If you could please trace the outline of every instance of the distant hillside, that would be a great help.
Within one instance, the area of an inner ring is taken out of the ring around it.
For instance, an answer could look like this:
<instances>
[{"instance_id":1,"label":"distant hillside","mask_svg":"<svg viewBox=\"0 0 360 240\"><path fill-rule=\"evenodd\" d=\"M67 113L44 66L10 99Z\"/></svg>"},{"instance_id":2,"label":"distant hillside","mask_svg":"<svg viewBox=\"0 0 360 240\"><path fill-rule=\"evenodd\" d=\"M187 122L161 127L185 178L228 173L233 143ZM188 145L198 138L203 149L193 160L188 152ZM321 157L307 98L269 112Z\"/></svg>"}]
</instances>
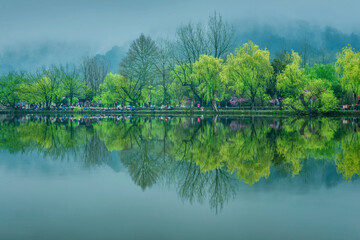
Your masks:
<instances>
[{"instance_id":1,"label":"distant hillside","mask_svg":"<svg viewBox=\"0 0 360 240\"><path fill-rule=\"evenodd\" d=\"M308 64L312 64L316 62L332 62L336 60L336 53L349 43L358 50L360 49L360 35L355 33L346 34L337 29L330 27L321 28L317 26L313 26L306 22L290 22L288 23L271 24L247 25L244 28L244 23L235 23L235 43L234 48L250 40L264 48L269 48L272 59L285 51L295 50L305 57ZM53 64L80 64L82 59L87 56L102 56L108 59L111 65L110 70L114 73L118 72L118 67L121 60L126 54L128 47L120 46L115 46L103 54L98 54L89 45L77 43L42 42L44 43L29 44L15 48L9 48L0 53L0 75L5 74L11 71L34 71L43 66L47 66Z\"/></svg>"},{"instance_id":2,"label":"distant hillside","mask_svg":"<svg viewBox=\"0 0 360 240\"><path fill-rule=\"evenodd\" d=\"M259 45L260 47L269 49L272 57L276 57L280 52L293 50L303 54L307 54L307 57L311 59L319 60L325 57L327 62L332 62L336 60L336 53L349 43L353 47L358 50L360 49L360 35L354 33L348 34L344 33L337 29L330 27L321 28L316 26L313 26L306 22L294 22L276 26L272 25L268 25L250 26L244 29L244 28L235 25L236 33L236 46L241 44L250 40Z\"/></svg>"},{"instance_id":3,"label":"distant hillside","mask_svg":"<svg viewBox=\"0 0 360 240\"><path fill-rule=\"evenodd\" d=\"M43 66L47 66L53 64L78 63L84 56L92 54L91 48L85 44L72 43L46 42L34 44L30 43L21 46L8 48L4 51L0 53L0 74L6 73L10 71L34 71L39 68Z\"/></svg>"},{"instance_id":4,"label":"distant hillside","mask_svg":"<svg viewBox=\"0 0 360 240\"><path fill-rule=\"evenodd\" d=\"M103 55L98 54L94 57L98 57L102 56L106 58L110 63L110 71L113 73L118 73L119 63L120 65L121 60L125 57L127 50L127 49L118 46L114 46L114 47Z\"/></svg>"},{"instance_id":5,"label":"distant hillside","mask_svg":"<svg viewBox=\"0 0 360 240\"><path fill-rule=\"evenodd\" d=\"M83 58L87 56L94 56L94 50L92 50L90 46L84 45L65 43L48 42L44 43L39 43L34 45L30 45L7 49L0 53L0 75L5 74L11 71L34 71L44 66L48 66L54 64L80 64ZM120 61L124 56L127 50L118 46L115 46L103 55L96 55L99 56L104 56L111 62L111 72L117 72Z\"/></svg>"}]
</instances>

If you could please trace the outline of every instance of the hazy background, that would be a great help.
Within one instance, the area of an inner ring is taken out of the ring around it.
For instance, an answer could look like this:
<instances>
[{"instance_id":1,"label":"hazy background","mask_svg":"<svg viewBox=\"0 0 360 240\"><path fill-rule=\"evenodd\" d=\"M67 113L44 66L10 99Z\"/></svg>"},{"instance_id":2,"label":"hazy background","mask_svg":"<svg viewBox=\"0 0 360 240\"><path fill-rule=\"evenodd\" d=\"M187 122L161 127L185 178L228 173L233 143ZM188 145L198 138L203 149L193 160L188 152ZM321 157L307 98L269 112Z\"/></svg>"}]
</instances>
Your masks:
<instances>
[{"instance_id":1,"label":"hazy background","mask_svg":"<svg viewBox=\"0 0 360 240\"><path fill-rule=\"evenodd\" d=\"M359 35L360 31L360 1L354 0L301 0L224 0L220 1L210 0L205 1L195 0L169 1L161 0L134 0L128 1L116 0L64 0L60 1L50 0L0 0L0 74L15 70L32 70L43 65L71 62L76 63L86 56L92 56L96 54L106 54L113 64L112 68L115 72L117 63L125 53L130 42L136 38L142 33L149 35L154 39L163 38L173 38L177 27L182 23L193 22L206 22L209 15L216 11L222 15L225 20L234 25L236 32L236 46L250 39L261 46L269 48L273 55L284 49L293 49L299 51L306 41L313 49L325 49L330 52L335 52L348 43L352 44L356 48L360 47Z\"/></svg>"}]
</instances>

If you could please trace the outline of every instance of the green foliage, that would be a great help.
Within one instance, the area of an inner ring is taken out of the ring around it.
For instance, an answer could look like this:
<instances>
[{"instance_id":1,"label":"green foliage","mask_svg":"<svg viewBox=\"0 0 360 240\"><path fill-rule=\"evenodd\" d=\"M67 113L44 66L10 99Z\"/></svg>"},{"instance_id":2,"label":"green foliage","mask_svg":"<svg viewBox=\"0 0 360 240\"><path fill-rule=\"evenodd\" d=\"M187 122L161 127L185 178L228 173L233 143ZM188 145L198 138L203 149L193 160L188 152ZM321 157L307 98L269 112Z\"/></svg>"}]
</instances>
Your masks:
<instances>
[{"instance_id":1,"label":"green foliage","mask_svg":"<svg viewBox=\"0 0 360 240\"><path fill-rule=\"evenodd\" d=\"M101 100L104 105L108 106L112 106L116 102L120 103L121 102L125 102L126 100L125 95L121 94L123 93L123 89L121 88L125 87L126 82L124 77L118 74L116 74L108 73L106 77L103 84L100 85L100 90L101 94L99 99L97 99L97 102Z\"/></svg>"},{"instance_id":2,"label":"green foliage","mask_svg":"<svg viewBox=\"0 0 360 240\"><path fill-rule=\"evenodd\" d=\"M15 107L15 104L20 101L21 97L20 88L21 83L25 82L26 80L25 75L21 73L18 73L12 72L7 75L0 77L0 102L4 105L8 105L11 107Z\"/></svg>"},{"instance_id":3,"label":"green foliage","mask_svg":"<svg viewBox=\"0 0 360 240\"><path fill-rule=\"evenodd\" d=\"M23 83L20 88L22 99L23 100L29 103L43 103L46 108L50 108L51 104L52 103L54 102L57 103L60 97L60 93L59 88L55 87L56 83L54 83L53 79L47 76L36 76L31 83L27 84Z\"/></svg>"},{"instance_id":4,"label":"green foliage","mask_svg":"<svg viewBox=\"0 0 360 240\"><path fill-rule=\"evenodd\" d=\"M198 61L195 62L193 68L194 68L192 76L194 79L198 79L201 83L199 87L201 93L203 93L207 102L213 99L213 94L215 90L219 93L218 98L220 101L224 90L223 85L220 78L220 73L222 70L222 59L216 58L212 56L205 55L201 55Z\"/></svg>"},{"instance_id":5,"label":"green foliage","mask_svg":"<svg viewBox=\"0 0 360 240\"><path fill-rule=\"evenodd\" d=\"M341 87L340 79L336 71L335 65L333 64L325 64L327 65L322 64L318 65L319 64L315 64L314 66L305 68L308 75L309 79L321 79L325 80L328 84L328 89L331 89L337 99L342 99L344 96L344 92L342 88Z\"/></svg>"},{"instance_id":6,"label":"green foliage","mask_svg":"<svg viewBox=\"0 0 360 240\"><path fill-rule=\"evenodd\" d=\"M91 167L108 164L114 167L111 157L116 155L128 172L135 184L144 190L159 182L169 184L175 184L180 197L189 201L203 201L206 195L213 206L220 205L230 197L239 182L243 182L251 186L267 179L275 180L280 177L290 180L294 177L303 178L305 182L310 173L309 166L329 171L329 167L336 168L339 175L349 181L360 174L359 133L354 131L353 126L343 125L337 119L327 118L258 118L244 117L240 119L224 119L220 121L213 119L174 118L165 120L161 118L144 117L132 118L125 117L97 119L93 117L82 118L78 115L71 119L44 115L40 118L29 116L29 121L21 122L11 118L0 121L0 149L14 153L25 152L35 152L48 157L53 160L74 159L86 167Z\"/></svg>"},{"instance_id":7,"label":"green foliage","mask_svg":"<svg viewBox=\"0 0 360 240\"><path fill-rule=\"evenodd\" d=\"M217 100L221 101L224 96L224 90L225 90L223 82L221 81L220 74L222 70L222 64L223 60L212 56L205 55L201 55L199 59L194 63L193 68L193 72L191 76L192 78L197 80L200 83L198 87L199 91L203 95L204 100L208 101L212 101L213 110L217 111Z\"/></svg>"},{"instance_id":8,"label":"green foliage","mask_svg":"<svg viewBox=\"0 0 360 240\"><path fill-rule=\"evenodd\" d=\"M79 74L79 68L73 68L70 72L68 67L58 66L52 66L32 74L9 73L8 75L0 77L0 104L13 107L20 101L49 108L60 103L73 104L77 102L79 98L89 100L96 104L101 103L105 106L114 106L121 103L135 105L151 102L152 105L185 105L190 102L197 102L204 106L211 102L213 109L217 111L218 101L223 104L233 97L249 99L253 108L257 102L267 106L269 102L278 104L282 107L295 111L316 112L329 112L337 109L339 103L354 103L360 93L360 53L349 46L345 47L338 55L336 64L323 64L311 66L304 64L305 68L301 68L301 57L294 51L290 54L286 52L281 56L270 61L270 54L268 50L263 50L257 45L250 41L244 44L226 56L222 50L221 58L209 55L211 51L205 51L206 46L200 46L204 37L193 35L202 32L190 24L181 28L178 33L180 42L157 45L150 37L141 36L133 42L126 57L122 61L119 68L120 74L107 73L106 60L89 59L82 64L83 75ZM180 43L182 51L194 51L181 53L176 45ZM218 21L225 27L220 19L214 18L212 24ZM191 39L186 39L191 36L197 38ZM214 38L218 37L214 31Z\"/></svg>"},{"instance_id":9,"label":"green foliage","mask_svg":"<svg viewBox=\"0 0 360 240\"><path fill-rule=\"evenodd\" d=\"M331 65L326 65L328 67L316 65L313 70L308 70L308 75L306 75L305 70L300 68L301 59L297 53L293 52L291 58L291 63L287 65L284 71L277 76L277 88L281 96L286 97L283 102L284 106L290 109L296 110L307 111L305 110L314 111L327 112L335 110L339 102L334 94L333 90L331 88L333 83L336 83L337 79L335 74L334 69ZM327 77L325 79L316 78L320 76Z\"/></svg>"},{"instance_id":10,"label":"green foliage","mask_svg":"<svg viewBox=\"0 0 360 240\"><path fill-rule=\"evenodd\" d=\"M328 91L322 94L320 99L321 103L320 111L325 112L333 111L336 110L339 102L332 91L328 90Z\"/></svg>"},{"instance_id":11,"label":"green foliage","mask_svg":"<svg viewBox=\"0 0 360 240\"><path fill-rule=\"evenodd\" d=\"M360 52L356 52L349 44L348 46L343 48L341 53L337 53L336 71L342 75L341 80L341 85L345 91L349 91L353 93L355 100L360 93Z\"/></svg>"},{"instance_id":12,"label":"green foliage","mask_svg":"<svg viewBox=\"0 0 360 240\"><path fill-rule=\"evenodd\" d=\"M249 41L235 51L235 55L231 54L228 55L224 69L221 75L224 82L229 86L229 90L233 91L237 95L243 96L250 99L254 106L255 97L262 96L265 90L267 84L272 75L273 69L270 63L268 50L262 50L256 45L253 42Z\"/></svg>"},{"instance_id":13,"label":"green foliage","mask_svg":"<svg viewBox=\"0 0 360 240\"><path fill-rule=\"evenodd\" d=\"M298 53L294 52L292 52L291 59L291 63L287 65L284 71L277 76L277 88L280 93L281 96L285 98L295 98L299 96L302 91L303 91L306 84L307 80L304 69L300 69L301 58L300 57Z\"/></svg>"},{"instance_id":14,"label":"green foliage","mask_svg":"<svg viewBox=\"0 0 360 240\"><path fill-rule=\"evenodd\" d=\"M175 81L173 81L169 86L168 92L171 97L171 102L172 104L177 106L184 105L186 97L189 96L189 89L184 87L179 87L178 83Z\"/></svg>"},{"instance_id":15,"label":"green foliage","mask_svg":"<svg viewBox=\"0 0 360 240\"><path fill-rule=\"evenodd\" d=\"M335 96L333 92L329 87L330 83L325 81L326 80L318 79L313 79L315 80L310 80L306 88L307 91L304 94L306 104L308 104L309 108L314 109L316 109L320 111L325 112L331 111L336 109L339 102L338 101Z\"/></svg>"},{"instance_id":16,"label":"green foliage","mask_svg":"<svg viewBox=\"0 0 360 240\"><path fill-rule=\"evenodd\" d=\"M269 81L266 88L266 95L271 97L268 99L264 99L266 103L269 100L274 98L277 97L278 93L276 88L277 82L277 76L285 70L287 63L284 61L278 58L276 58L272 60L271 65L274 71L273 72L272 76Z\"/></svg>"},{"instance_id":17,"label":"green foliage","mask_svg":"<svg viewBox=\"0 0 360 240\"><path fill-rule=\"evenodd\" d=\"M249 128L245 129L243 132L239 132L235 135L228 139L221 149L221 156L224 156L228 168L231 173L235 172L238 178L248 184L252 185L259 181L262 178L268 178L270 174L270 170L271 162L274 156L271 146L267 140L266 135L269 129L261 127L256 132Z\"/></svg>"},{"instance_id":18,"label":"green foliage","mask_svg":"<svg viewBox=\"0 0 360 240\"><path fill-rule=\"evenodd\" d=\"M335 68L334 64L325 64L327 65L321 64L315 64L315 65L311 67L307 67L306 70L307 74L308 74L310 79L323 79L333 84L339 82L339 78L336 72L336 68Z\"/></svg>"},{"instance_id":19,"label":"green foliage","mask_svg":"<svg viewBox=\"0 0 360 240\"><path fill-rule=\"evenodd\" d=\"M359 134L355 133L346 136L342 141L342 153L338 155L336 163L338 168L337 169L338 173L342 174L346 180L347 179L349 181L356 175L360 176L360 143Z\"/></svg>"},{"instance_id":20,"label":"green foliage","mask_svg":"<svg viewBox=\"0 0 360 240\"><path fill-rule=\"evenodd\" d=\"M68 98L70 104L73 104L75 99L75 98L82 97L83 97L85 92L84 89L84 83L80 78L66 74L63 79L62 79L60 88L61 88L62 95L67 98Z\"/></svg>"},{"instance_id":21,"label":"green foliage","mask_svg":"<svg viewBox=\"0 0 360 240\"><path fill-rule=\"evenodd\" d=\"M146 36L142 33L138 38L131 43L129 50L126 57L122 61L120 65L120 74L126 77L128 81L123 88L125 94L128 99L134 104L139 101L141 97L147 102L152 102L152 91L155 84L156 66L156 56L158 51L156 43L152 40L150 36ZM142 92L143 88L146 91Z\"/></svg>"}]
</instances>

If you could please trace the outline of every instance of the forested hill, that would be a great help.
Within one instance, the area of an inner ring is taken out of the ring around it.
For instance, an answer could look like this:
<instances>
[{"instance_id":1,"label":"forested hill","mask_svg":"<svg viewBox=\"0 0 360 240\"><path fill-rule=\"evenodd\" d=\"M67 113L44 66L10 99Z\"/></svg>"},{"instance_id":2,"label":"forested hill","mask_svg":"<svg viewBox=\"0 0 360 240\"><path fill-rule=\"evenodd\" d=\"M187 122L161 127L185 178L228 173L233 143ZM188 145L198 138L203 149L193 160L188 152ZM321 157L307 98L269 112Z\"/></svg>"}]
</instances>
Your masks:
<instances>
[{"instance_id":1,"label":"forested hill","mask_svg":"<svg viewBox=\"0 0 360 240\"><path fill-rule=\"evenodd\" d=\"M119 64L121 60L125 57L127 50L127 48L123 47L115 46L110 50L108 51L104 54L98 54L94 57L103 57L109 61L110 63L110 71L113 73L118 73Z\"/></svg>"},{"instance_id":2,"label":"forested hill","mask_svg":"<svg viewBox=\"0 0 360 240\"><path fill-rule=\"evenodd\" d=\"M257 44L262 48L266 48L270 51L272 59L285 51L293 50L298 52L302 55L304 64L323 63L335 62L336 54L343 47L349 44L356 49L360 49L360 35L356 33L345 33L338 29L330 27L320 27L311 25L306 22L297 22L295 23L288 23L281 25L268 25L264 24L243 26L244 24L233 23L235 34L235 41L234 48L250 40ZM23 46L3 49L0 53L0 75L6 74L11 71L32 71L38 69L43 66L48 66L52 64L63 64L70 63L78 65L84 57L95 55L96 51L86 44L72 43L45 42L33 44L29 43ZM128 46L115 46L105 53L98 53L96 57L105 57L110 63L110 68L111 72L117 72L120 61L125 56ZM164 36L169 36L170 40L173 34L168 34L164 33Z\"/></svg>"},{"instance_id":3,"label":"forested hill","mask_svg":"<svg viewBox=\"0 0 360 240\"><path fill-rule=\"evenodd\" d=\"M33 71L45 66L63 64L74 64L78 65L86 56L93 56L96 52L88 45L75 43L73 44L61 42L42 42L44 43L29 44L31 43L25 45L6 49L0 52L0 75L6 74L12 71ZM103 56L107 58L111 63L111 71L116 72L119 64L119 63L125 54L127 49L121 47L115 46L103 55L97 55L98 57Z\"/></svg>"},{"instance_id":4,"label":"forested hill","mask_svg":"<svg viewBox=\"0 0 360 240\"><path fill-rule=\"evenodd\" d=\"M0 75L5 74L11 71L33 71L37 70L43 66L48 66L52 64L59 65L57 64L76 63L81 61L82 56L86 56L92 54L91 47L84 43L83 44L72 42L74 43L47 41L35 42L37 43L31 42L26 43L17 46L11 45L0 51Z\"/></svg>"},{"instance_id":5,"label":"forested hill","mask_svg":"<svg viewBox=\"0 0 360 240\"><path fill-rule=\"evenodd\" d=\"M301 54L303 58L305 57L306 64L335 62L336 58L336 53L340 51L345 46L349 44L358 51L360 48L360 35L356 33L345 33L338 29L328 26L324 28L313 26L306 22L298 22L296 23L289 23L282 26L266 25L251 26L247 28L236 27L236 45L238 45L251 40L262 48L267 48L273 56L270 57L275 57L285 51L293 50Z\"/></svg>"}]
</instances>

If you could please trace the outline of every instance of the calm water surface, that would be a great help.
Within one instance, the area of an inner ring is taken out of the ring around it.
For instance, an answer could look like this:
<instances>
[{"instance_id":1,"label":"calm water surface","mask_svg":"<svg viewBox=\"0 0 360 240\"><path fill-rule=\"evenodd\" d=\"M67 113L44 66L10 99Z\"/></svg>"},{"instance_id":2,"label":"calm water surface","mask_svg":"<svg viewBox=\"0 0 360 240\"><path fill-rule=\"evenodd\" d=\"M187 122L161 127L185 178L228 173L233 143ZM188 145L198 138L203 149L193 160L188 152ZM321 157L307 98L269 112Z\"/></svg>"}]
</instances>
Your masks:
<instances>
[{"instance_id":1,"label":"calm water surface","mask_svg":"<svg viewBox=\"0 0 360 240\"><path fill-rule=\"evenodd\" d=\"M360 213L360 126L356 118L314 118L310 119L292 118L247 117L241 118L204 118L109 116L61 116L29 115L19 117L0 115L0 239L220 239L360 239L359 217Z\"/></svg>"}]
</instances>

